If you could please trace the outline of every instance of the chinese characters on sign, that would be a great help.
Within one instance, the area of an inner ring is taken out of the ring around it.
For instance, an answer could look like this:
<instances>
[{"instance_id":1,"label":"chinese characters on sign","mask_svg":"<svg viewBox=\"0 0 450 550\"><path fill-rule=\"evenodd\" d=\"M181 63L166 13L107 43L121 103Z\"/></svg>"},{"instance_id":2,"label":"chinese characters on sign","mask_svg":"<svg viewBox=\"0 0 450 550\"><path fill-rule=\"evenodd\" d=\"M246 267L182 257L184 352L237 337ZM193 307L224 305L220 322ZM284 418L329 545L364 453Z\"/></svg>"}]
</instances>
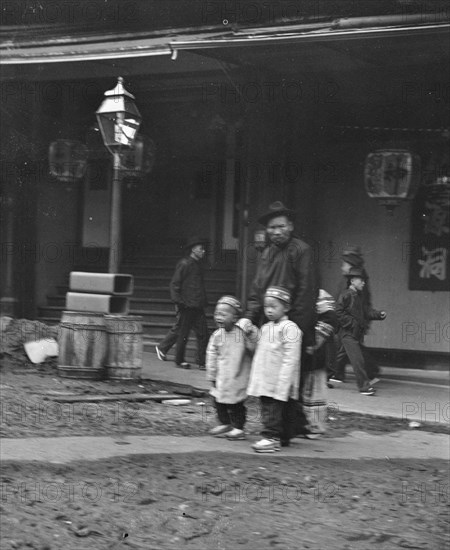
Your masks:
<instances>
[{"instance_id":1,"label":"chinese characters on sign","mask_svg":"<svg viewBox=\"0 0 450 550\"><path fill-rule=\"evenodd\" d=\"M410 261L410 290L448 291L449 287L449 218L450 196L449 187L445 185L440 186L436 185L421 190L415 202L412 221L412 243Z\"/></svg>"},{"instance_id":2,"label":"chinese characters on sign","mask_svg":"<svg viewBox=\"0 0 450 550\"><path fill-rule=\"evenodd\" d=\"M422 247L422 256L426 259L419 259L418 264L422 266L419 272L419 277L423 279L427 279L433 276L440 280L446 280L446 268L447 250L444 248L438 248L433 250L429 250L425 247Z\"/></svg>"}]
</instances>

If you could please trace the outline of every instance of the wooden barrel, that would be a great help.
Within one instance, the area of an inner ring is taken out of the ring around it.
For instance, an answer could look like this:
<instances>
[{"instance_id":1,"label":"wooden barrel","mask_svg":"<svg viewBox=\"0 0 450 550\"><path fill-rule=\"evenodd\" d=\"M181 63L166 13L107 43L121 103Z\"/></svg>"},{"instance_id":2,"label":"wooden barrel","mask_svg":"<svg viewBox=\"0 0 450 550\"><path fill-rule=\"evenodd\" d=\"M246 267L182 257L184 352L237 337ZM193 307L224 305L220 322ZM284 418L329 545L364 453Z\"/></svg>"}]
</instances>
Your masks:
<instances>
[{"instance_id":1,"label":"wooden barrel","mask_svg":"<svg viewBox=\"0 0 450 550\"><path fill-rule=\"evenodd\" d=\"M105 364L107 356L107 336L104 317L102 313L81 312L73 311L63 311L60 325L59 346L58 373L61 377L83 379L98 380L104 378L105 372Z\"/></svg>"},{"instance_id":2,"label":"wooden barrel","mask_svg":"<svg viewBox=\"0 0 450 550\"><path fill-rule=\"evenodd\" d=\"M143 354L143 338L142 317L138 316L109 315L105 315L105 324L108 336L108 356L106 366L107 378L115 380L136 380L140 378L142 368Z\"/></svg>"}]
</instances>

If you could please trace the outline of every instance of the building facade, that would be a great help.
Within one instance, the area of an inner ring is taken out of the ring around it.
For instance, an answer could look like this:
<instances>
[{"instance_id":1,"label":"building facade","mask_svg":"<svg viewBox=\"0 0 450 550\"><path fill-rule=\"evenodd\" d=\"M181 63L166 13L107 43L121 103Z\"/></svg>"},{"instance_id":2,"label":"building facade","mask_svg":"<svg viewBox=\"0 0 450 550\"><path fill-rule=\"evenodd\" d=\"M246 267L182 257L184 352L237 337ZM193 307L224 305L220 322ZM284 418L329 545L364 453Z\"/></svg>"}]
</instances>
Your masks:
<instances>
[{"instance_id":1,"label":"building facade","mask_svg":"<svg viewBox=\"0 0 450 550\"><path fill-rule=\"evenodd\" d=\"M234 292L244 299L258 258L252 243L258 216L272 200L282 200L296 210L296 231L314 247L323 287L334 293L340 277L340 252L351 244L363 248L375 305L389 313L386 322L374 325L366 343L381 354L391 353L404 361L427 365L448 360L449 347L448 238L448 193L430 207L430 184L448 181L449 109L449 17L438 1L417 5L400 2L314 2L302 4L275 3L270 11L265 2L237 3L235 11L225 2L177 3L177 7L162 2L89 2L67 12L67 3L41 2L39 11L18 11L14 5L3 7L1 84L2 96L1 174L2 208L2 310L35 319L39 307L77 264L101 270L108 253L111 180L111 161L95 129L95 111L120 75L134 95L143 119L140 131L154 143L149 156L151 171L122 181L122 243L124 268L129 269L143 257L175 250L188 234L206 235L210 242L210 263L218 269L234 266ZM378 150L406 149L421 158L420 189L415 200L402 203L391 215L365 192L364 166L367 155ZM89 158L85 177L66 183L49 174L48 145L58 139L79 141L88 147ZM433 237L432 247L419 239L426 232Z\"/></svg>"}]
</instances>

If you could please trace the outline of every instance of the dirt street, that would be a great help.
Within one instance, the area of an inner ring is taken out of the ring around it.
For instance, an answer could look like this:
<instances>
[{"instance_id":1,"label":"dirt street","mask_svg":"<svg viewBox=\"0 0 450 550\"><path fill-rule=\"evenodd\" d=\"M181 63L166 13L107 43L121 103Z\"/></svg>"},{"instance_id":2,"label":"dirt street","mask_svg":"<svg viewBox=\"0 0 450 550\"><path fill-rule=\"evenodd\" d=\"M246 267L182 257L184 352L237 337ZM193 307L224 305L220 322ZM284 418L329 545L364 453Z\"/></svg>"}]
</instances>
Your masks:
<instances>
[{"instance_id":1,"label":"dirt street","mask_svg":"<svg viewBox=\"0 0 450 550\"><path fill-rule=\"evenodd\" d=\"M417 548L443 550L449 546L448 464L442 459L423 460L345 460L292 458L284 455L245 455L228 452L230 442L224 442L224 452L146 455L61 465L29 462L5 462L2 468L1 547L6 550L20 548L81 550L130 548L152 550L187 548L198 549L289 549L390 550L394 548ZM171 392L176 388L154 383L128 384L64 380L57 377L51 369L14 369L2 369L1 381L2 407L1 429L3 437L31 437L100 435L128 435L132 434L201 435L216 422L206 396L193 398L190 406L178 407L150 402L132 404L119 400L108 403L59 403L53 400L67 395L120 394L127 392ZM372 434L408 428L404 421L345 414L330 409L327 443L354 430L363 430ZM248 433L252 436L260 430L257 402L249 402ZM422 426L422 430L445 432L446 428L442 426ZM295 439L294 446L311 445L306 439Z\"/></svg>"},{"instance_id":2,"label":"dirt street","mask_svg":"<svg viewBox=\"0 0 450 550\"><path fill-rule=\"evenodd\" d=\"M231 550L237 548L256 549L366 549L421 548L429 550L443 550L448 547L448 488L447 463L437 460L422 462L412 460L378 461L302 460L270 455L247 456L224 453L203 453L198 455L157 455L66 465L4 464L2 474L2 548L6 550L20 548L81 550L86 549L141 548L151 550L187 548Z\"/></svg>"}]
</instances>

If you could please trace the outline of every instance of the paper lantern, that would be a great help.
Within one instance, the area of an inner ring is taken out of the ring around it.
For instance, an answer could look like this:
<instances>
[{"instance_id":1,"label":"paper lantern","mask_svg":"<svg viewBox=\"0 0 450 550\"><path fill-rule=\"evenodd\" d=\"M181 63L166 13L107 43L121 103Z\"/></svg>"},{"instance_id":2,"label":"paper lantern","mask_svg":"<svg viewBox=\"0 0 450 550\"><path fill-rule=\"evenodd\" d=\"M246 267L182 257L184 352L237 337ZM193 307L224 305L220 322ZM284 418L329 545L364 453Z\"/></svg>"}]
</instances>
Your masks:
<instances>
[{"instance_id":1,"label":"paper lantern","mask_svg":"<svg viewBox=\"0 0 450 550\"><path fill-rule=\"evenodd\" d=\"M420 159L407 150L379 150L369 154L366 159L364 175L365 187L367 193L369 197L374 198L390 212L403 201L413 199L420 184Z\"/></svg>"},{"instance_id":2,"label":"paper lantern","mask_svg":"<svg viewBox=\"0 0 450 550\"><path fill-rule=\"evenodd\" d=\"M68 140L58 140L51 143L49 149L49 164L50 174L55 177L60 181L65 182L72 182L84 176L87 164L88 152L87 147L80 142Z\"/></svg>"}]
</instances>

